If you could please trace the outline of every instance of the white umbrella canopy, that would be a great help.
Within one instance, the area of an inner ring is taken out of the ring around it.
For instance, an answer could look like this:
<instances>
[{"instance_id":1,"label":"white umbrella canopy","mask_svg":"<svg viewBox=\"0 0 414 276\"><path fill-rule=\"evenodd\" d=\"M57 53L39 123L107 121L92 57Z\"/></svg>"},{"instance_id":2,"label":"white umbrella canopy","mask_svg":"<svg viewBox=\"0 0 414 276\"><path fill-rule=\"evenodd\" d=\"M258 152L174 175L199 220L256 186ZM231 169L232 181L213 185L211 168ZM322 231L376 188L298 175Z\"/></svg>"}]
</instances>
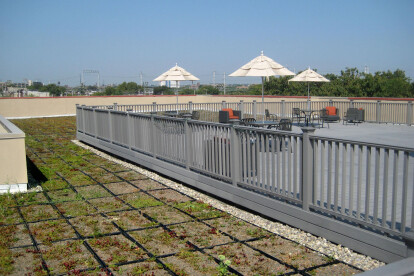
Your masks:
<instances>
[{"instance_id":1,"label":"white umbrella canopy","mask_svg":"<svg viewBox=\"0 0 414 276\"><path fill-rule=\"evenodd\" d=\"M174 81L190 81L199 80L199 79L181 67L179 67L176 63L176 65L152 81L165 81L169 80Z\"/></svg>"},{"instance_id":2,"label":"white umbrella canopy","mask_svg":"<svg viewBox=\"0 0 414 276\"><path fill-rule=\"evenodd\" d=\"M309 67L308 69L302 72L294 77L287 82L289 82L293 81L294 82L308 82L308 108L309 110L310 101L309 82L330 82L329 80L324 77L313 70L312 71Z\"/></svg>"},{"instance_id":3,"label":"white umbrella canopy","mask_svg":"<svg viewBox=\"0 0 414 276\"><path fill-rule=\"evenodd\" d=\"M263 51L261 51L261 55L255 58L228 76L236 77L243 76L258 76L262 77L262 105L263 121L264 119L264 77L274 76L277 75L282 76L295 75L295 74L283 66L268 57L263 55Z\"/></svg>"},{"instance_id":4,"label":"white umbrella canopy","mask_svg":"<svg viewBox=\"0 0 414 276\"><path fill-rule=\"evenodd\" d=\"M177 90L176 88L177 106L177 114L178 112L178 82L181 81L191 81L198 80L200 79L196 77L181 67L179 67L176 62L176 65L170 69L153 80L154 81L176 81L177 86L176 84Z\"/></svg>"}]
</instances>

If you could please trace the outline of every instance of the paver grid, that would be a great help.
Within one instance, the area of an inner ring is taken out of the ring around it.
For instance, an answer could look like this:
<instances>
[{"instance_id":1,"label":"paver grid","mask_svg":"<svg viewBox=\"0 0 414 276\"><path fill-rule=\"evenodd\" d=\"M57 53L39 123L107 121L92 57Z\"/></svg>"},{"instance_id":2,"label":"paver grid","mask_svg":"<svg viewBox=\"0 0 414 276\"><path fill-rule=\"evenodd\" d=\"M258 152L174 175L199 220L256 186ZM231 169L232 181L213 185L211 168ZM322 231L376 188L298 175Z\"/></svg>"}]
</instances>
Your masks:
<instances>
[{"instance_id":1,"label":"paver grid","mask_svg":"<svg viewBox=\"0 0 414 276\"><path fill-rule=\"evenodd\" d=\"M71 143L76 130L74 117L17 120L13 122L26 133L27 155L48 179L42 183L43 192L0 196L0 263L7 264L0 268L0 274L17 274L58 275L62 274L165 275L219 275L220 254L231 262L227 272L238 275L347 275L361 272L361 270L319 253L218 210L140 174L99 157Z\"/></svg>"}]
</instances>

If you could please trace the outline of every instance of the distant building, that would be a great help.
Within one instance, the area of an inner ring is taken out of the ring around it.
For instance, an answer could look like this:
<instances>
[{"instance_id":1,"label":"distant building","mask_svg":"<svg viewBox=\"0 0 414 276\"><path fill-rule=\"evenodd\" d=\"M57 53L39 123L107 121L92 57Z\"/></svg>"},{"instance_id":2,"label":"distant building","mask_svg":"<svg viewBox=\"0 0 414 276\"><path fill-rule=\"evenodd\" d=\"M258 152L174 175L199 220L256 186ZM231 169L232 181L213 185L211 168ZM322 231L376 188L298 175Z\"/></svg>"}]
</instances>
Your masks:
<instances>
[{"instance_id":1,"label":"distant building","mask_svg":"<svg viewBox=\"0 0 414 276\"><path fill-rule=\"evenodd\" d=\"M29 90L30 91L26 91L26 96L29 97L50 97L50 93L48 92L31 91Z\"/></svg>"},{"instance_id":2,"label":"distant building","mask_svg":"<svg viewBox=\"0 0 414 276\"><path fill-rule=\"evenodd\" d=\"M166 86L170 88L180 88L180 82L178 81L179 82L175 81L161 81L160 84L160 86Z\"/></svg>"}]
</instances>

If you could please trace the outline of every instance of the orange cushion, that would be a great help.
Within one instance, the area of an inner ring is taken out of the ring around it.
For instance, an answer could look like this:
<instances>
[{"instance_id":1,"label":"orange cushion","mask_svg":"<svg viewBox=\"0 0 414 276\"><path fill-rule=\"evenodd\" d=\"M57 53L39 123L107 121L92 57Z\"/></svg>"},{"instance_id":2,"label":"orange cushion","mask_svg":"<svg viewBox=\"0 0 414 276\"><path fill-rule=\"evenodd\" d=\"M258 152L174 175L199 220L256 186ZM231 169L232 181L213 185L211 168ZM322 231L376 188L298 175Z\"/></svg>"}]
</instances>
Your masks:
<instances>
[{"instance_id":1,"label":"orange cushion","mask_svg":"<svg viewBox=\"0 0 414 276\"><path fill-rule=\"evenodd\" d=\"M327 115L336 115L336 107L332 106L328 106L327 108L326 106Z\"/></svg>"},{"instance_id":2,"label":"orange cushion","mask_svg":"<svg viewBox=\"0 0 414 276\"><path fill-rule=\"evenodd\" d=\"M233 110L229 108L225 108L227 109L222 109L222 111L227 111L229 113L229 117L235 116L233 114Z\"/></svg>"}]
</instances>

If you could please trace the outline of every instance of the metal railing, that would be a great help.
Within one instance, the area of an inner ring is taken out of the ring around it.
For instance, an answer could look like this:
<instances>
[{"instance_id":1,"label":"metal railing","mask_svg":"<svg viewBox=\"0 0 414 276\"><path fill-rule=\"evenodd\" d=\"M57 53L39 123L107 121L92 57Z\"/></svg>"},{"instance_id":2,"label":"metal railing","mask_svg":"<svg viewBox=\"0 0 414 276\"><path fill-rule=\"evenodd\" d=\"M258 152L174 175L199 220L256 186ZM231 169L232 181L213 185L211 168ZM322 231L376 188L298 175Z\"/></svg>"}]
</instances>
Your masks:
<instances>
[{"instance_id":1,"label":"metal railing","mask_svg":"<svg viewBox=\"0 0 414 276\"><path fill-rule=\"evenodd\" d=\"M404 102L369 101L343 100L333 100L311 101L286 101L282 100L279 102L242 102L244 101L230 103L223 101L219 103L193 103L191 102L178 104L158 104L154 101L152 104L134 105L119 105L115 103L108 106L91 106L94 108L106 110L126 111L137 113L156 114L160 115L165 112L170 111L174 111L183 112L202 111L200 120L218 122L218 112L223 108L230 108L242 111L243 117L252 117L258 119L262 118L264 109L268 109L270 113L275 114L282 118L291 118L293 108L305 109L309 107L313 110L320 110L328 106L334 106L338 108L340 117L343 118L349 108L359 108L365 110L365 121L376 123L387 123L412 125L414 112L412 101Z\"/></svg>"},{"instance_id":2,"label":"metal railing","mask_svg":"<svg viewBox=\"0 0 414 276\"><path fill-rule=\"evenodd\" d=\"M106 109L77 106L77 133L79 139L152 168L156 165L163 173L194 185L208 184L207 190L232 201L239 196L246 199L235 202L281 220L317 234L325 233L329 238L386 261L394 260L405 257L414 239L413 194L414 149L330 138L313 135L312 129L304 128L301 134L257 128L166 117L153 114L119 111L120 107ZM273 112L296 106L294 102L268 106ZM254 111L256 104L234 103L230 107ZM271 213L267 210L277 205L282 204ZM193 104L192 109L208 107ZM226 102L212 108L220 110ZM349 234L350 228L355 234ZM361 240L368 237L369 241Z\"/></svg>"}]
</instances>

